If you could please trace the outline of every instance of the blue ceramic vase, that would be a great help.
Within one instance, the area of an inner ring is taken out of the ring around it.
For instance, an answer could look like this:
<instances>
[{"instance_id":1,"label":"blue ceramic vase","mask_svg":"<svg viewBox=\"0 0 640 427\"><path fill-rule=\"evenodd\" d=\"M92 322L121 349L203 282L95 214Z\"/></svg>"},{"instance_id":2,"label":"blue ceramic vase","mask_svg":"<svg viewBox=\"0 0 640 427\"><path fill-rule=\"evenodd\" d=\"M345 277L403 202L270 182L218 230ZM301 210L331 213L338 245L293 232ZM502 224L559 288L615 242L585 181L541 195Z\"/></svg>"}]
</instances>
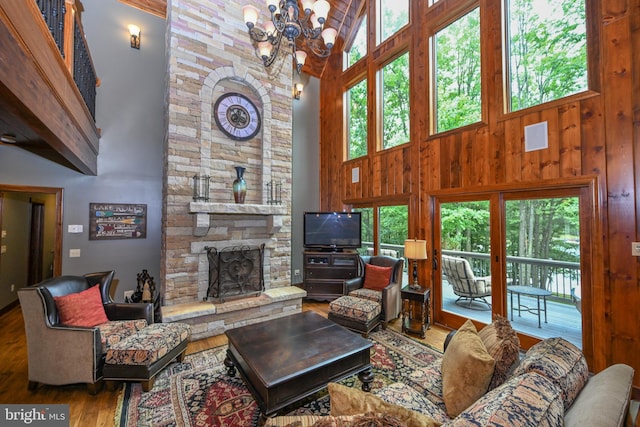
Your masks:
<instances>
[{"instance_id":1,"label":"blue ceramic vase","mask_svg":"<svg viewBox=\"0 0 640 427\"><path fill-rule=\"evenodd\" d=\"M246 168L240 166L236 166L236 178L233 183L233 191L235 203L240 204L244 204L247 189L247 185L245 181L243 176Z\"/></svg>"}]
</instances>

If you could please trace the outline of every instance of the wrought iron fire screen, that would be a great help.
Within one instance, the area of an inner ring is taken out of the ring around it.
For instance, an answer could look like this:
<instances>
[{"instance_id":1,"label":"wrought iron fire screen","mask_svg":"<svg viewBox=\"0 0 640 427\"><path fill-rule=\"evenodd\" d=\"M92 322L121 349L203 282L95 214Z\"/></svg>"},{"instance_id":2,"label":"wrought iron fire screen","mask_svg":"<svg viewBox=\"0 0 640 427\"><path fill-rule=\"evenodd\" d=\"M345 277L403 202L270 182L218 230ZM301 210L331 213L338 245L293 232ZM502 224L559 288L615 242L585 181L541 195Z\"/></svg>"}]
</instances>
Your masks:
<instances>
[{"instance_id":1,"label":"wrought iron fire screen","mask_svg":"<svg viewBox=\"0 0 640 427\"><path fill-rule=\"evenodd\" d=\"M206 247L209 269L209 283L207 297L216 299L220 302L224 302L225 298L253 295L260 295L264 288L264 244L259 246L239 246L227 247L220 250L214 247Z\"/></svg>"}]
</instances>

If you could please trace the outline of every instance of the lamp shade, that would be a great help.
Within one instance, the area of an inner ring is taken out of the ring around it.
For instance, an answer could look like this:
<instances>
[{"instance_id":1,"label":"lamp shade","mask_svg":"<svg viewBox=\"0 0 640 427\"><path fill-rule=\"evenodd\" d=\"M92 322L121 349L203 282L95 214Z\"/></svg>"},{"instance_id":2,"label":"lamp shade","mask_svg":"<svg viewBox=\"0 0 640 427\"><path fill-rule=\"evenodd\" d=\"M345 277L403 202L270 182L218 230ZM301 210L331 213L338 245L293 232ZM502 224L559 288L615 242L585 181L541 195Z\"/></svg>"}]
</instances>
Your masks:
<instances>
[{"instance_id":1,"label":"lamp shade","mask_svg":"<svg viewBox=\"0 0 640 427\"><path fill-rule=\"evenodd\" d=\"M249 5L243 7L243 14L244 20L246 24L249 28L251 28L256 24L258 17L259 13L258 9L253 6Z\"/></svg>"},{"instance_id":2,"label":"lamp shade","mask_svg":"<svg viewBox=\"0 0 640 427\"><path fill-rule=\"evenodd\" d=\"M420 260L427 259L426 246L426 240L410 239L406 239L404 245L404 256L409 259Z\"/></svg>"}]
</instances>

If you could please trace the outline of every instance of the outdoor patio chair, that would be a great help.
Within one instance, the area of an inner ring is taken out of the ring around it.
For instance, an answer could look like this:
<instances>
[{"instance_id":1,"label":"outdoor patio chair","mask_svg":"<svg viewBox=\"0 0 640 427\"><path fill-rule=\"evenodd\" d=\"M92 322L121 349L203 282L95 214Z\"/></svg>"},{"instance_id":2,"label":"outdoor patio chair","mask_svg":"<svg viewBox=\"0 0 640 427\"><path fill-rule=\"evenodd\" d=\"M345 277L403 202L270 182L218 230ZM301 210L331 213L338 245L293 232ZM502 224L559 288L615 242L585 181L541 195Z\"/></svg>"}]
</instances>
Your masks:
<instances>
[{"instance_id":1,"label":"outdoor patio chair","mask_svg":"<svg viewBox=\"0 0 640 427\"><path fill-rule=\"evenodd\" d=\"M442 271L447 281L452 287L455 295L459 297L455 302L458 305L465 308L486 310L491 309L491 305L485 298L491 296L491 276L475 277L474 273L468 260L461 258L442 255ZM472 304L477 300L487 305L485 307Z\"/></svg>"}]
</instances>

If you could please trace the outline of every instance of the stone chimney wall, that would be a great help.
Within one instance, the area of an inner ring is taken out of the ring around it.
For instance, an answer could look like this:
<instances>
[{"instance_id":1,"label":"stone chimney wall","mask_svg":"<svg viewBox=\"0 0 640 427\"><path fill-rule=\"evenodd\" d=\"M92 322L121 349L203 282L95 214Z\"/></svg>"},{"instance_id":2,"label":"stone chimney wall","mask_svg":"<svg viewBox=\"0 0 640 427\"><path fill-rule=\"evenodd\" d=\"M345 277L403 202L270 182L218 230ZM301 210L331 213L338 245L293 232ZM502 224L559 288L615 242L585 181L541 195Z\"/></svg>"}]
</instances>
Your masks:
<instances>
[{"instance_id":1,"label":"stone chimney wall","mask_svg":"<svg viewBox=\"0 0 640 427\"><path fill-rule=\"evenodd\" d=\"M205 246L223 247L244 243L265 245L265 289L290 286L291 233L292 89L291 57L281 58L270 71L265 70L255 53L242 18L242 6L251 3L265 12L264 1L169 0L167 7L167 123L164 166L161 285L165 306L202 301L206 293L208 275ZM248 141L236 141L226 136L219 130L213 117L214 105L220 94L234 92L244 94L257 106L262 118L261 130L256 137ZM236 174L233 166L244 166L248 190L244 205L236 205L233 199L232 184ZM209 202L193 202L193 175L211 175ZM267 184L273 181L282 184L282 205L273 206L268 204Z\"/></svg>"}]
</instances>

